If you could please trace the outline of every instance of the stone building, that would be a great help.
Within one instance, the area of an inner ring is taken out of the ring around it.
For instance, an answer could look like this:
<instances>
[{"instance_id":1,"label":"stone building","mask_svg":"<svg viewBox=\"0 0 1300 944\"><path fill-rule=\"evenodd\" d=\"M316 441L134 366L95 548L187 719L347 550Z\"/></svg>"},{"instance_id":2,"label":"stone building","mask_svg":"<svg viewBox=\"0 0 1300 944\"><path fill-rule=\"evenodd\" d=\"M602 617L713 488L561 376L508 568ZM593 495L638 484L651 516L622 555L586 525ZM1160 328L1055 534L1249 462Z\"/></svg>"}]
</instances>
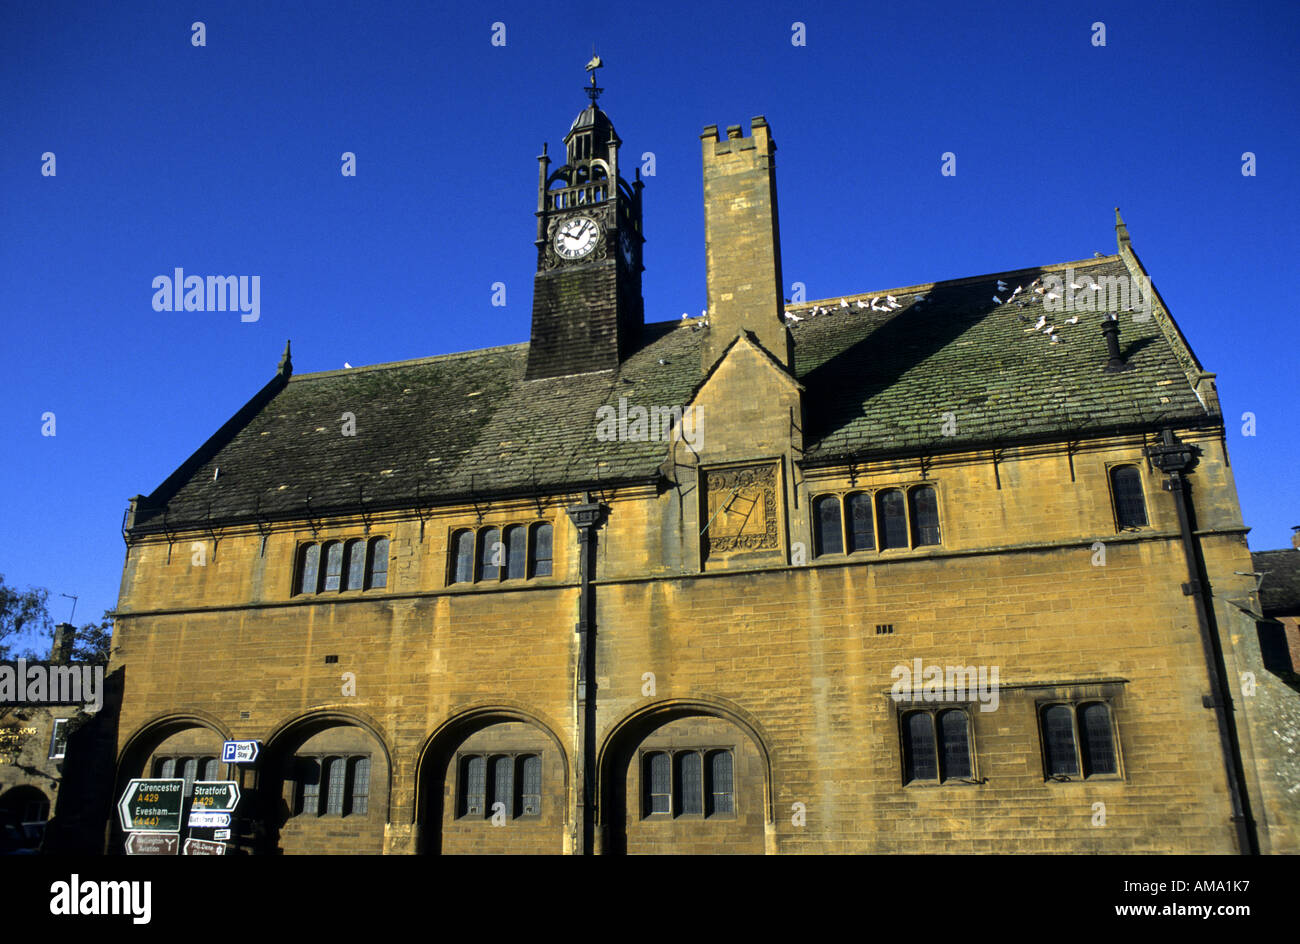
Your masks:
<instances>
[{"instance_id":1,"label":"stone building","mask_svg":"<svg viewBox=\"0 0 1300 944\"><path fill-rule=\"evenodd\" d=\"M59 623L56 627L48 662L7 661L0 672L22 671L24 675L51 667L80 676L75 690L41 688L39 697L8 703L6 685L0 682L0 851L42 848L46 851L71 852L99 851L103 842L104 803L112 773L115 741L111 727L117 708L106 685L93 696L79 684L87 663L71 663L75 629L70 623Z\"/></svg>"},{"instance_id":2,"label":"stone building","mask_svg":"<svg viewBox=\"0 0 1300 944\"><path fill-rule=\"evenodd\" d=\"M1228 623L1258 606L1215 385L1150 283L1116 212L1116 254L806 302L784 300L772 132L766 121L702 133L708 311L701 319L646 321L639 276L652 257L642 226L643 183L619 168L620 139L594 96L566 133L563 164L539 157L535 288L530 342L339 371L294 375L288 349L270 382L150 495L132 498L112 668L125 670L116 787L141 774L242 780L239 848L257 853L581 852L1183 852L1296 851L1296 811L1280 789L1262 787L1257 742L1234 707L1242 653ZM256 765L219 764L223 739L261 741Z\"/></svg>"},{"instance_id":3,"label":"stone building","mask_svg":"<svg viewBox=\"0 0 1300 944\"><path fill-rule=\"evenodd\" d=\"M1300 526L1293 530L1293 548L1258 552L1251 555L1255 570L1260 579L1259 594L1262 615L1274 626L1273 634L1277 642L1276 653L1279 666L1294 673L1300 674Z\"/></svg>"}]
</instances>

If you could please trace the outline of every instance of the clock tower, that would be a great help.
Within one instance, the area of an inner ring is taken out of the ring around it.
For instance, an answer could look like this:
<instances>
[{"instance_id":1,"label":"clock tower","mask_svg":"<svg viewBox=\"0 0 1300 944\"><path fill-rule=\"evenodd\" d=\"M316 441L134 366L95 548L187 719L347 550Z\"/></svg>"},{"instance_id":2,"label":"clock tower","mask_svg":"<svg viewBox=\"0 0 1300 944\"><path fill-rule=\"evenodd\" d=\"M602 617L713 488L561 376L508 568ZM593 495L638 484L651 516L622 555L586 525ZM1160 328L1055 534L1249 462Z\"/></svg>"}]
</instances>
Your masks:
<instances>
[{"instance_id":1,"label":"clock tower","mask_svg":"<svg viewBox=\"0 0 1300 944\"><path fill-rule=\"evenodd\" d=\"M577 115L564 139L567 154L564 165L552 172L545 146L539 160L537 220L537 271L535 277L531 337L526 374L528 380L614 369L638 346L644 321L641 282L643 244L641 198L643 185L638 168L631 185L620 176L618 164L620 141L608 116L595 103L603 89L596 87L595 71L601 64L597 56L587 66L591 72L590 105Z\"/></svg>"}]
</instances>

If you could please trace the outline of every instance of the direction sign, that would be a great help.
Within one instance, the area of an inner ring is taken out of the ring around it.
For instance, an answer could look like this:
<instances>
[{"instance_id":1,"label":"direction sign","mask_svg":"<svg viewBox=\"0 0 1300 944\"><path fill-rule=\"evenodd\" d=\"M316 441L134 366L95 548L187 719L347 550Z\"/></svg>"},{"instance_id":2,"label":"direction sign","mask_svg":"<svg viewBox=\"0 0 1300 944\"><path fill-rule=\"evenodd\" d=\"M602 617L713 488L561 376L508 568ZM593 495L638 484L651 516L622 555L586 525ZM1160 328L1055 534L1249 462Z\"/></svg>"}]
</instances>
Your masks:
<instances>
[{"instance_id":1,"label":"direction sign","mask_svg":"<svg viewBox=\"0 0 1300 944\"><path fill-rule=\"evenodd\" d=\"M240 798L240 791L237 783L233 781L196 781L194 785L192 810L209 812L234 811Z\"/></svg>"},{"instance_id":2,"label":"direction sign","mask_svg":"<svg viewBox=\"0 0 1300 944\"><path fill-rule=\"evenodd\" d=\"M188 820L188 827L230 827L232 815L228 812L209 812L196 810L190 813Z\"/></svg>"},{"instance_id":3,"label":"direction sign","mask_svg":"<svg viewBox=\"0 0 1300 944\"><path fill-rule=\"evenodd\" d=\"M255 740L235 740L223 742L222 762L227 763L254 763L260 751L260 743Z\"/></svg>"},{"instance_id":4,"label":"direction sign","mask_svg":"<svg viewBox=\"0 0 1300 944\"><path fill-rule=\"evenodd\" d=\"M224 829L215 829L213 835L213 839L218 841L231 839L232 830L228 828Z\"/></svg>"},{"instance_id":5,"label":"direction sign","mask_svg":"<svg viewBox=\"0 0 1300 944\"><path fill-rule=\"evenodd\" d=\"M176 855L180 844L178 833L163 834L159 833L130 832L127 837L125 845L126 855Z\"/></svg>"},{"instance_id":6,"label":"direction sign","mask_svg":"<svg viewBox=\"0 0 1300 944\"><path fill-rule=\"evenodd\" d=\"M185 839L183 855L224 855L226 851L225 843L196 839Z\"/></svg>"},{"instance_id":7,"label":"direction sign","mask_svg":"<svg viewBox=\"0 0 1300 944\"><path fill-rule=\"evenodd\" d=\"M180 832L181 809L184 797L184 779L168 779L132 779L120 800L118 810L123 830L129 832Z\"/></svg>"}]
</instances>

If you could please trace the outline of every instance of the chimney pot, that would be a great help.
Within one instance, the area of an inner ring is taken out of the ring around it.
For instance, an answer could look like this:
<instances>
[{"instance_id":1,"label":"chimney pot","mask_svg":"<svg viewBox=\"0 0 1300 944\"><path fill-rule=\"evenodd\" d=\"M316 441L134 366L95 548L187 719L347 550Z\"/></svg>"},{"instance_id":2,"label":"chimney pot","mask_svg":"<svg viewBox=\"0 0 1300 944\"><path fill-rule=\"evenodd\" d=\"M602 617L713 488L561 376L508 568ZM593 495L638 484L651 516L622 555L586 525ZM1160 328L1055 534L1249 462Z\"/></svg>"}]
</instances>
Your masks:
<instances>
[{"instance_id":1,"label":"chimney pot","mask_svg":"<svg viewBox=\"0 0 1300 944\"><path fill-rule=\"evenodd\" d=\"M1121 357L1119 345L1119 327L1117 317L1113 315L1108 315L1103 321L1102 332L1107 346L1108 360L1104 370L1108 372L1115 372L1125 370L1127 366Z\"/></svg>"}]
</instances>

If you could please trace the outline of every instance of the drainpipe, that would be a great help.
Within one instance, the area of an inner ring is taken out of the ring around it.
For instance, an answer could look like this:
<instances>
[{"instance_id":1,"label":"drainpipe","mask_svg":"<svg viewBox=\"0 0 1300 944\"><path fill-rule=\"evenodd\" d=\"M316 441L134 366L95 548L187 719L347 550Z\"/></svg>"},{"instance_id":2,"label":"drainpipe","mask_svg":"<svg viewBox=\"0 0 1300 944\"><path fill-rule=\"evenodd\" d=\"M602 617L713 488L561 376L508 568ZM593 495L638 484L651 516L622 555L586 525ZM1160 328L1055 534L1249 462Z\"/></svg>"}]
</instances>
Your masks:
<instances>
[{"instance_id":1,"label":"drainpipe","mask_svg":"<svg viewBox=\"0 0 1300 944\"><path fill-rule=\"evenodd\" d=\"M577 808L572 828L572 852L577 855L588 855L595 851L594 811L596 701L594 631L594 594L591 584L594 562L595 531L599 526L606 510L599 502L593 502L589 492L584 494L584 502L565 509L578 529L578 549L580 565L580 588L578 620L574 630L579 637L574 696L574 759Z\"/></svg>"},{"instance_id":2,"label":"drainpipe","mask_svg":"<svg viewBox=\"0 0 1300 944\"><path fill-rule=\"evenodd\" d=\"M1189 579L1183 586L1184 595L1193 597L1206 662L1210 694L1203 696L1203 705L1215 711L1232 807L1232 815L1240 854L1259 854L1255 823L1251 815L1237 733L1232 718L1231 686L1227 677L1218 632L1209 598L1209 588L1199 547L1193 535L1191 520L1193 511L1186 474L1195 463L1194 452L1167 428L1163 431L1161 442L1144 450L1151 462L1168 476L1162 487L1173 494Z\"/></svg>"}]
</instances>

